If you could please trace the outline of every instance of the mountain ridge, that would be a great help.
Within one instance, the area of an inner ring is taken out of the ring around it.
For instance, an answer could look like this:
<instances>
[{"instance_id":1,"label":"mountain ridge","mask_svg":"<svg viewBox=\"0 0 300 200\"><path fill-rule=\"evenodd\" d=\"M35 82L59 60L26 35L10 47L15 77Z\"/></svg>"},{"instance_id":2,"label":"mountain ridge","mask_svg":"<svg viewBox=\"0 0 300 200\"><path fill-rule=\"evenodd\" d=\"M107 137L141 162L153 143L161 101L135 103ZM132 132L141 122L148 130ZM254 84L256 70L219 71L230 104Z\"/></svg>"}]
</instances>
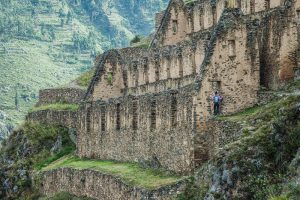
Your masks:
<instances>
[{"instance_id":1,"label":"mountain ridge","mask_svg":"<svg viewBox=\"0 0 300 200\"><path fill-rule=\"evenodd\" d=\"M131 39L136 35L147 35L154 30L154 13L161 11L166 7L168 0L147 0L139 1L135 0L129 1L120 0L116 1L104 0L105 1L73 0L56 0L52 1L40 0L24 0L26 1L14 0L10 1L0 0L0 13L0 73L3 77L0 81L0 108L1 112L0 125L0 139L7 135L13 126L20 123L27 111L34 105L38 98L38 91L44 88L55 87L66 84L92 67L95 56L111 48L118 48L128 46Z\"/></svg>"}]
</instances>

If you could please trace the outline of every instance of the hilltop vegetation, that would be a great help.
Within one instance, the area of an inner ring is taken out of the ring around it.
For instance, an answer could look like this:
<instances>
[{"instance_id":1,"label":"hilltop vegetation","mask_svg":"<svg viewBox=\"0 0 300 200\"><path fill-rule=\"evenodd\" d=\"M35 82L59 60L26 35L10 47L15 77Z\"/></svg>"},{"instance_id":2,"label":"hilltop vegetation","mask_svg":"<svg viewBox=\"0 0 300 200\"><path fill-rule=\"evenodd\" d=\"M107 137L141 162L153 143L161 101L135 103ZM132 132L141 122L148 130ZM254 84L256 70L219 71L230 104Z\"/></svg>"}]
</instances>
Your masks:
<instances>
[{"instance_id":1,"label":"hilltop vegetation","mask_svg":"<svg viewBox=\"0 0 300 200\"><path fill-rule=\"evenodd\" d=\"M1 76L0 83L0 140L17 123L21 121L27 111L34 105L38 98L38 89L53 87L66 84L77 76L90 69L96 55L108 49L128 46L131 39L136 35L147 35L153 30L154 24L154 14L159 11L165 8L168 0L139 0L129 1L121 0L113 1L105 0L101 1L97 0L50 0L0 0L0 72ZM87 81L83 80L82 86L87 86Z\"/></svg>"}]
</instances>

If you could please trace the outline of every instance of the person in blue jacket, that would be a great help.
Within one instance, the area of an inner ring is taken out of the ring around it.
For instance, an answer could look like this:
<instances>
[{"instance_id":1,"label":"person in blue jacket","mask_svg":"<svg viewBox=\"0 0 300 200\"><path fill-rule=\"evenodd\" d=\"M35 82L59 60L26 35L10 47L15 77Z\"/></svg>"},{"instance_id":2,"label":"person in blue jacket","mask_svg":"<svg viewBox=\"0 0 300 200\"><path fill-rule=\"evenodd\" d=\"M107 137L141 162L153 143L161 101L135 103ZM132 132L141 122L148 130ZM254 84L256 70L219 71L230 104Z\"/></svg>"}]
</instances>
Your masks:
<instances>
[{"instance_id":1,"label":"person in blue jacket","mask_svg":"<svg viewBox=\"0 0 300 200\"><path fill-rule=\"evenodd\" d=\"M216 115L220 114L220 106L222 99L222 98L218 93L217 91L216 91L214 96L212 97L213 103L214 115Z\"/></svg>"}]
</instances>

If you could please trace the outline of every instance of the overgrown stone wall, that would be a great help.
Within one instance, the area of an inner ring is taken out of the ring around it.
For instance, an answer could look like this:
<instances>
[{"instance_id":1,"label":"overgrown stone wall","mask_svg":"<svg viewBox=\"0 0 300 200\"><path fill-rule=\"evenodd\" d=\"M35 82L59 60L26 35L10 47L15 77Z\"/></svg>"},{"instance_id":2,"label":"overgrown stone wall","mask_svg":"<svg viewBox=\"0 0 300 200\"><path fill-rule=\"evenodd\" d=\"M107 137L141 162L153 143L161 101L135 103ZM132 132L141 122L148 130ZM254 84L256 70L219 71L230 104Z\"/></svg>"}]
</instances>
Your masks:
<instances>
[{"instance_id":1,"label":"overgrown stone wall","mask_svg":"<svg viewBox=\"0 0 300 200\"><path fill-rule=\"evenodd\" d=\"M85 94L86 90L77 88L57 88L53 89L50 89L40 90L39 95L39 102L36 104L39 106L47 104L58 103L73 103L75 104L80 102L83 98Z\"/></svg>"},{"instance_id":2,"label":"overgrown stone wall","mask_svg":"<svg viewBox=\"0 0 300 200\"><path fill-rule=\"evenodd\" d=\"M38 122L43 124L60 125L66 127L72 128L76 128L77 126L78 121L77 120L77 112L73 111L64 111L46 110L40 110L42 111L38 111L30 113L26 116L26 120L29 121L34 122Z\"/></svg>"},{"instance_id":3,"label":"overgrown stone wall","mask_svg":"<svg viewBox=\"0 0 300 200\"><path fill-rule=\"evenodd\" d=\"M102 101L86 103L79 112L79 132L77 148L78 156L83 157L124 161L136 161L152 163L157 163L154 165L182 174L186 174L192 171L193 167L193 108L193 86L183 88L179 91L171 90L156 94L148 94L136 97L132 96L111 99L107 102Z\"/></svg>"},{"instance_id":4,"label":"overgrown stone wall","mask_svg":"<svg viewBox=\"0 0 300 200\"><path fill-rule=\"evenodd\" d=\"M131 186L125 183L119 178L110 175L95 171L89 170L79 170L67 168L63 168L45 172L43 176L42 191L45 195L50 196L56 193L61 192L68 192L79 197L88 197L101 200L130 200L151 199L164 200L175 199L178 193L184 190L185 184L184 182L179 182L173 185L165 186L155 190L148 190Z\"/></svg>"}]
</instances>

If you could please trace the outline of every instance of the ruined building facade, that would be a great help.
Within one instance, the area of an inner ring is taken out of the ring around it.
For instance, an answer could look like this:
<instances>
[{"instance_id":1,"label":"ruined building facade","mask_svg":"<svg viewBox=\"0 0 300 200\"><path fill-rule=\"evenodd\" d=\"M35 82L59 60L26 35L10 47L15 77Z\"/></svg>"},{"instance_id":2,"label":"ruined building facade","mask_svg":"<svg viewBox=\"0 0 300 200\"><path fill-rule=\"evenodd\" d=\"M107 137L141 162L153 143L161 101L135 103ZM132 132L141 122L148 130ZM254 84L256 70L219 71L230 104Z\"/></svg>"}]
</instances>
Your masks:
<instances>
[{"instance_id":1,"label":"ruined building facade","mask_svg":"<svg viewBox=\"0 0 300 200\"><path fill-rule=\"evenodd\" d=\"M270 89L278 89L288 81L294 78L299 71L299 44L300 0L199 0L186 5L182 0L171 0L166 10L156 16L157 21L156 32L149 49L135 48L128 48L108 51L96 59L96 72L86 94L78 115L78 124L77 153L80 157L122 161L139 161L157 165L180 174L189 174L196 167L213 156L215 147L211 141L215 139L208 132L209 119L212 115L211 102L210 98L214 91L218 91L225 97L221 107L224 114L230 114L254 105L259 102L259 92L262 87Z\"/></svg>"}]
</instances>

